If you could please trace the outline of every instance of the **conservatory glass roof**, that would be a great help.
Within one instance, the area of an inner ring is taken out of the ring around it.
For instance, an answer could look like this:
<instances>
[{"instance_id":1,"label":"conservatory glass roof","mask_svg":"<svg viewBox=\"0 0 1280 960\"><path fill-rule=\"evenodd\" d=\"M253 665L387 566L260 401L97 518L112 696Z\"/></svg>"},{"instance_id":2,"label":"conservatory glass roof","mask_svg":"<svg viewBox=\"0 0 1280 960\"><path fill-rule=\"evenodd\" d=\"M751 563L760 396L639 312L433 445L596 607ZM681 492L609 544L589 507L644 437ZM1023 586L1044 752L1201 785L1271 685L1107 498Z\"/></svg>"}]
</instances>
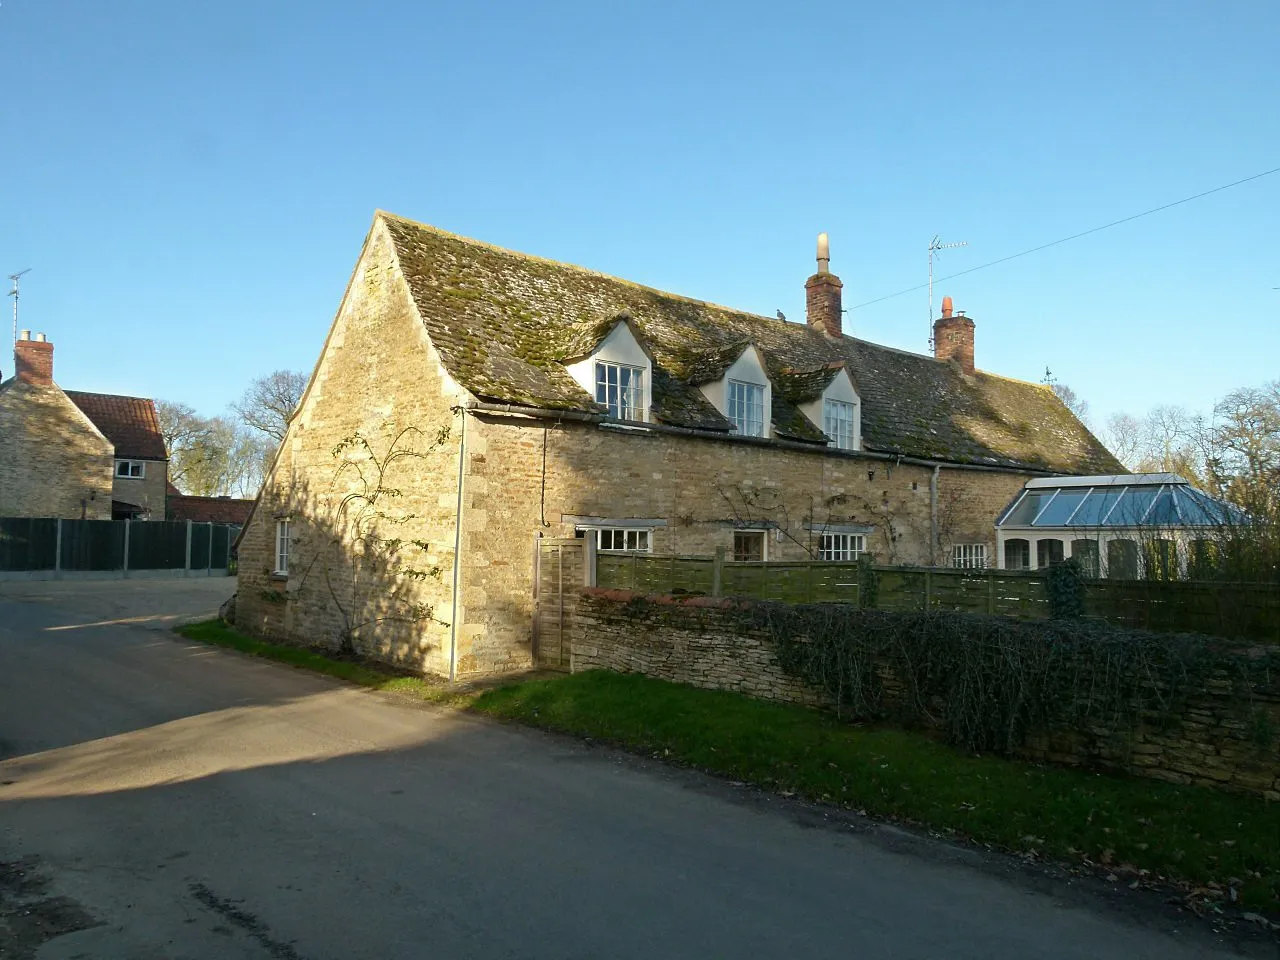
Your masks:
<instances>
[{"instance_id":1,"label":"conservatory glass roof","mask_svg":"<svg viewBox=\"0 0 1280 960\"><path fill-rule=\"evenodd\" d=\"M1031 479L998 518L996 527L1067 528L1148 527L1160 528L1217 526L1239 523L1247 519L1241 511L1194 488L1185 480L1173 474L1135 474L1108 476L1042 478Z\"/></svg>"}]
</instances>

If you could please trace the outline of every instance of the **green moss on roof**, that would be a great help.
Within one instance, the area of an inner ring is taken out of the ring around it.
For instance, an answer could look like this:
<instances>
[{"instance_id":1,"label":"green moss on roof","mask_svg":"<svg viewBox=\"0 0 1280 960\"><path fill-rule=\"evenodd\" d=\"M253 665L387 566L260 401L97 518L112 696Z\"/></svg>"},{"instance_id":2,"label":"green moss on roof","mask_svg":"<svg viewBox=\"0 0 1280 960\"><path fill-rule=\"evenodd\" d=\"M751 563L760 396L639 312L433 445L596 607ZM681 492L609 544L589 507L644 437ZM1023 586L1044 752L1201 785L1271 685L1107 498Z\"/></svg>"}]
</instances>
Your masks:
<instances>
[{"instance_id":1,"label":"green moss on roof","mask_svg":"<svg viewBox=\"0 0 1280 960\"><path fill-rule=\"evenodd\" d=\"M513 252L381 212L377 218L386 226L419 314L447 369L461 385L482 399L544 408L598 411L598 405L566 372L564 363L588 355L621 318L627 319L654 358L653 414L661 423L726 431L730 426L695 386L719 378L749 343L762 350L775 383L774 428L780 435L819 443L826 439L795 407L817 397L842 366L848 370L862 398L862 437L867 449L922 458L1069 473L1115 473L1124 469L1048 388L981 372L966 376L955 365L848 337L831 339L805 325L784 322L667 293L577 267Z\"/></svg>"}]
</instances>

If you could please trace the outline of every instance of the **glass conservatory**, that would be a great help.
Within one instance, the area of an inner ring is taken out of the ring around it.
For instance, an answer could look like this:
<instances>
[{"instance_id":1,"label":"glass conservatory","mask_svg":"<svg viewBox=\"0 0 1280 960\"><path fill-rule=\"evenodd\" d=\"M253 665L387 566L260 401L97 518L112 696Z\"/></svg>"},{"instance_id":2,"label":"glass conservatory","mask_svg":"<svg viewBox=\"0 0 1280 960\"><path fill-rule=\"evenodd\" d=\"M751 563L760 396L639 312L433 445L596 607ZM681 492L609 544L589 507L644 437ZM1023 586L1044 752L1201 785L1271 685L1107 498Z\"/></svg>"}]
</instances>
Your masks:
<instances>
[{"instance_id":1,"label":"glass conservatory","mask_svg":"<svg viewBox=\"0 0 1280 960\"><path fill-rule=\"evenodd\" d=\"M1131 579L1194 576L1197 566L1211 563L1223 528L1241 523L1246 517L1238 510L1199 491L1178 475L1164 473L1104 476L1038 478L1030 480L997 519L997 565L1002 569L1036 570L1073 557L1083 566L1086 576Z\"/></svg>"}]
</instances>

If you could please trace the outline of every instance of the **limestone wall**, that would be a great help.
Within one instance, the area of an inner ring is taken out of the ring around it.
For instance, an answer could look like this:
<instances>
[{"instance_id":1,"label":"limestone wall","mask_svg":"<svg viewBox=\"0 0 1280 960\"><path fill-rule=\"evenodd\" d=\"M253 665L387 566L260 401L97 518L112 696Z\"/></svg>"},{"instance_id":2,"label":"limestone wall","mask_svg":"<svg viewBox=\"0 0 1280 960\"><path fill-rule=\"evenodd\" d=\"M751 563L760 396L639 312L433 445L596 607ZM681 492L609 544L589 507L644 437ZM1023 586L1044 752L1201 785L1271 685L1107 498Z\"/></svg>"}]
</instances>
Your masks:
<instances>
[{"instance_id":1,"label":"limestone wall","mask_svg":"<svg viewBox=\"0 0 1280 960\"><path fill-rule=\"evenodd\" d=\"M68 519L110 519L114 447L55 384L39 385L15 379L0 394L0 517L44 517Z\"/></svg>"},{"instance_id":2,"label":"limestone wall","mask_svg":"<svg viewBox=\"0 0 1280 960\"><path fill-rule=\"evenodd\" d=\"M813 705L822 702L819 694L782 670L769 637L743 628L742 618L728 613L735 601L706 598L683 599L648 597L639 602L627 591L585 589L577 600L571 629L573 672L599 668L632 672L700 687L733 691L767 699ZM1192 695L1184 712L1170 723L1145 722L1135 730L1052 730L1033 736L1019 754L1025 758L1060 765L1112 769L1168 782L1224 788L1280 801L1280 678L1273 676L1253 686L1246 703L1223 675L1212 675L1203 690ZM1232 649L1243 659L1258 653L1241 645ZM885 688L896 688L891 678Z\"/></svg>"},{"instance_id":3,"label":"limestone wall","mask_svg":"<svg viewBox=\"0 0 1280 960\"><path fill-rule=\"evenodd\" d=\"M459 392L442 368L416 314L381 224L371 232L306 394L268 478L240 546L237 625L261 635L336 649L352 631L359 652L422 671L448 675L451 648L453 563L460 418L451 410L459 401ZM293 538L287 578L274 575L276 522L290 517Z\"/></svg>"}]
</instances>

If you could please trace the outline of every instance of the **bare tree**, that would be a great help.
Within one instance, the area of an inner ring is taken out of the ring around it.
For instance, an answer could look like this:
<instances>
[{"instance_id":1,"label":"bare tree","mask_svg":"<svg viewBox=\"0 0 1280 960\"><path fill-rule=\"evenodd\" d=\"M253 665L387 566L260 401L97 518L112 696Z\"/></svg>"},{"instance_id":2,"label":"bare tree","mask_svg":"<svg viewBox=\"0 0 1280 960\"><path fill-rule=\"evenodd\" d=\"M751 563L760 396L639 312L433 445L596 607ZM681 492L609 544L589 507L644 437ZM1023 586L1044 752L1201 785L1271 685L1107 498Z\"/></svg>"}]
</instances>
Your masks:
<instances>
[{"instance_id":1,"label":"bare tree","mask_svg":"<svg viewBox=\"0 0 1280 960\"><path fill-rule=\"evenodd\" d=\"M1088 402L1082 398L1068 385L1051 381L1050 385L1053 392L1070 411L1081 421L1088 424L1090 415Z\"/></svg>"},{"instance_id":2,"label":"bare tree","mask_svg":"<svg viewBox=\"0 0 1280 960\"><path fill-rule=\"evenodd\" d=\"M1109 417L1103 430L1103 441L1120 462L1130 469L1136 469L1145 455L1145 433L1142 421L1127 413L1117 413Z\"/></svg>"},{"instance_id":3,"label":"bare tree","mask_svg":"<svg viewBox=\"0 0 1280 960\"><path fill-rule=\"evenodd\" d=\"M290 419L306 387L307 376L299 371L277 370L270 374L253 380L241 399L232 404L232 408L246 426L271 438L278 444L284 440Z\"/></svg>"}]
</instances>

